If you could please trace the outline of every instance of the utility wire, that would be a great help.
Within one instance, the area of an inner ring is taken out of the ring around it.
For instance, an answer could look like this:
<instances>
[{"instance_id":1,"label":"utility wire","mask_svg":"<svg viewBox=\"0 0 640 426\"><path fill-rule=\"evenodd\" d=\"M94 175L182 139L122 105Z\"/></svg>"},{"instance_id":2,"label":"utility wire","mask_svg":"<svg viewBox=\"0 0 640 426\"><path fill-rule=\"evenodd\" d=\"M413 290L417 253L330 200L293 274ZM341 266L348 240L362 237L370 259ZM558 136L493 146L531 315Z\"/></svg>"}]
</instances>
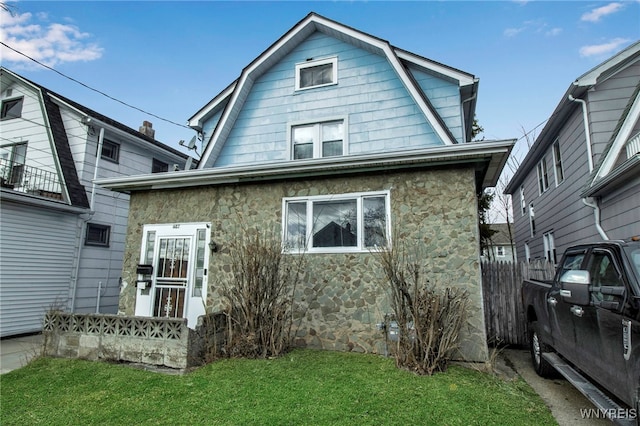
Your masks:
<instances>
[{"instance_id":1,"label":"utility wire","mask_svg":"<svg viewBox=\"0 0 640 426\"><path fill-rule=\"evenodd\" d=\"M43 67L48 69L86 88L102 95L123 105L171 124L191 130L191 128L185 125L177 123L168 119L166 119L157 115L141 109L111 96L82 82L59 71L19 51L1 41L0 44L38 64Z\"/></svg>"}]
</instances>

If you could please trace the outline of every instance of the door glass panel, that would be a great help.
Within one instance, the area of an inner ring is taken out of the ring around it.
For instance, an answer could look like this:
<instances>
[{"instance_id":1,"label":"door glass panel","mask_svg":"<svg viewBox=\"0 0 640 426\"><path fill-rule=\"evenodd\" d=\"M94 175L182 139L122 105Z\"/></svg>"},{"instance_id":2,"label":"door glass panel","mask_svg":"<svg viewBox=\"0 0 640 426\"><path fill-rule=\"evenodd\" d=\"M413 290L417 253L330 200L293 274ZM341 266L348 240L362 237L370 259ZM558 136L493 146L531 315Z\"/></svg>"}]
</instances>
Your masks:
<instances>
[{"instance_id":1,"label":"door glass panel","mask_svg":"<svg viewBox=\"0 0 640 426\"><path fill-rule=\"evenodd\" d=\"M187 284L189 260L190 238L178 237L180 238L160 238L158 243L156 279L156 293L154 305L154 316L175 317L184 317L185 295Z\"/></svg>"}]
</instances>

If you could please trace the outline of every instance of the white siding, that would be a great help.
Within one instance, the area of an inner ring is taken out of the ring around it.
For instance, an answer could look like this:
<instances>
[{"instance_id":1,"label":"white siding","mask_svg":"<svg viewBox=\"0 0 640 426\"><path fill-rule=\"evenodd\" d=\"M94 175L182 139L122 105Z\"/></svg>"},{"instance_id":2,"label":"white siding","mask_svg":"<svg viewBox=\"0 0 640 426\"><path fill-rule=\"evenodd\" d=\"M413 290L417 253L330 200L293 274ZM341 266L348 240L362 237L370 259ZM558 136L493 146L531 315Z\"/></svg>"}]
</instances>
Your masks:
<instances>
[{"instance_id":1,"label":"white siding","mask_svg":"<svg viewBox=\"0 0 640 426\"><path fill-rule=\"evenodd\" d=\"M0 298L1 336L40 331L43 313L53 307L67 308L68 304L77 242L78 220L77 215L8 202L3 199L0 211Z\"/></svg>"}]
</instances>

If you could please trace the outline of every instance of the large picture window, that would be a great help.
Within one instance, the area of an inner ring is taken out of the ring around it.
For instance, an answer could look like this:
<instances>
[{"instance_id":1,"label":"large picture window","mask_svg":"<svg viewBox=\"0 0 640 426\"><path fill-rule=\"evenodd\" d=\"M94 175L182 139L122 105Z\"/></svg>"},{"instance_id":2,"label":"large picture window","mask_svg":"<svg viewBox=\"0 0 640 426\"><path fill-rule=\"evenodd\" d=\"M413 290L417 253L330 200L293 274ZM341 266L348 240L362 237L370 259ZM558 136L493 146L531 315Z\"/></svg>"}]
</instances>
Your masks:
<instances>
[{"instance_id":1,"label":"large picture window","mask_svg":"<svg viewBox=\"0 0 640 426\"><path fill-rule=\"evenodd\" d=\"M292 159L303 159L340 156L344 154L344 130L345 132L344 120L335 120L325 122L304 124L291 126Z\"/></svg>"},{"instance_id":2,"label":"large picture window","mask_svg":"<svg viewBox=\"0 0 640 426\"><path fill-rule=\"evenodd\" d=\"M304 198L289 198L284 200L283 235L283 242L285 249L295 252L307 251L312 252L328 252L365 251L373 248L386 246L388 242L389 228L390 224L389 215L389 192L375 193L347 194L332 196L319 196Z\"/></svg>"}]
</instances>

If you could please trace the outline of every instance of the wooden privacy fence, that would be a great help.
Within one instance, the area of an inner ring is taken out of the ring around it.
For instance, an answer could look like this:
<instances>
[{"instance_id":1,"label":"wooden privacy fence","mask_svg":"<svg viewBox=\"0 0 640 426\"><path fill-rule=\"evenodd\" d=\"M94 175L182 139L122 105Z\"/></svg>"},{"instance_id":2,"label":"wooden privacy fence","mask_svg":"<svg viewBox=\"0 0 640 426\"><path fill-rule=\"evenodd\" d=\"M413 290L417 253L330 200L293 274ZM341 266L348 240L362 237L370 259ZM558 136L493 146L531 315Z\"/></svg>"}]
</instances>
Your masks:
<instances>
[{"instance_id":1,"label":"wooden privacy fence","mask_svg":"<svg viewBox=\"0 0 640 426\"><path fill-rule=\"evenodd\" d=\"M544 261L538 261L530 263L524 262L517 263L493 261L484 261L482 265L482 278L484 306L486 333L490 343L502 345L506 344L520 346L527 345L526 317L522 303L522 283L526 279L551 280L555 272L554 264Z\"/></svg>"}]
</instances>

